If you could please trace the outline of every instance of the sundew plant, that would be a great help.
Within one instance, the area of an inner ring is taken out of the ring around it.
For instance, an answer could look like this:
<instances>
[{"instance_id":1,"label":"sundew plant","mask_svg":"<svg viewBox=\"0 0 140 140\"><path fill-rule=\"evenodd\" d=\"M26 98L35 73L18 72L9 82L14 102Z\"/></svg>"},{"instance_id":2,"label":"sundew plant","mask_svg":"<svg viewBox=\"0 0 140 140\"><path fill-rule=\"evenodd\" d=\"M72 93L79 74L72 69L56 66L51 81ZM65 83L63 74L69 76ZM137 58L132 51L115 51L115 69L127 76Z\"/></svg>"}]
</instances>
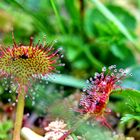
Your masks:
<instances>
[{"instance_id":1,"label":"sundew plant","mask_svg":"<svg viewBox=\"0 0 140 140\"><path fill-rule=\"evenodd\" d=\"M2 0L0 3L0 140L106 140L128 140L126 139L136 140L140 139L139 131L140 117L140 64L139 66L140 58L140 17L139 19L140 3L138 0L126 0L122 1L116 0L43 0L39 1L31 0Z\"/></svg>"},{"instance_id":2,"label":"sundew plant","mask_svg":"<svg viewBox=\"0 0 140 140\"><path fill-rule=\"evenodd\" d=\"M35 78L42 78L43 76L47 76L53 72L56 71L56 67L60 65L58 60L60 55L58 53L60 49L53 51L53 49L52 45L48 46L47 47L44 43L44 46L38 42L34 47L33 43L33 39L31 36L30 40L30 44L27 46L20 44L22 45L17 45L15 41L16 40L14 40L14 44L12 48L8 47L8 48L1 47L0 67L1 77L11 78L10 79L12 83L12 84L17 85L17 90L16 92L18 93L17 100L17 110L15 123L13 140L19 140L20 138L20 131L22 123L25 95L27 94L28 90L28 88L31 88L31 80L35 80ZM14 36L13 35L13 40L14 38Z\"/></svg>"}]
</instances>

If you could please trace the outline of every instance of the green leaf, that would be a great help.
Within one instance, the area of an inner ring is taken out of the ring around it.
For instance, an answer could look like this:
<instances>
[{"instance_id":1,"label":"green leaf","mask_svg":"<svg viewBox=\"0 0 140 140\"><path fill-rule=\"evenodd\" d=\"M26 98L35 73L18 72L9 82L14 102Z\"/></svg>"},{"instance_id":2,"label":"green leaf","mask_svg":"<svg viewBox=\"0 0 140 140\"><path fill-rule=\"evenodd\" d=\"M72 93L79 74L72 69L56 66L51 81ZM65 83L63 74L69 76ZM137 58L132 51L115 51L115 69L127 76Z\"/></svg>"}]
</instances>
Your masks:
<instances>
[{"instance_id":1,"label":"green leaf","mask_svg":"<svg viewBox=\"0 0 140 140\"><path fill-rule=\"evenodd\" d=\"M73 139L74 140L78 140L77 136L75 134L71 134L71 135Z\"/></svg>"},{"instance_id":2,"label":"green leaf","mask_svg":"<svg viewBox=\"0 0 140 140\"><path fill-rule=\"evenodd\" d=\"M3 139L7 138L7 134L5 134L1 133L0 136L0 140L5 140Z\"/></svg>"},{"instance_id":3,"label":"green leaf","mask_svg":"<svg viewBox=\"0 0 140 140\"><path fill-rule=\"evenodd\" d=\"M115 34L119 34L120 31L119 30L117 26L115 25L117 24L112 24L112 21L108 20L106 16L103 15L98 7L94 8L91 8L87 9L85 17L85 28L88 33L87 35L89 34L93 35L93 32L95 35L99 35L96 33L100 33L100 36L102 32L105 32L107 34L111 34L113 36ZM113 13L115 17L119 19L124 25L127 30L134 31L136 27L136 19L134 17L121 7L114 5L107 5L108 10ZM100 30L97 30L98 29Z\"/></svg>"},{"instance_id":4,"label":"green leaf","mask_svg":"<svg viewBox=\"0 0 140 140\"><path fill-rule=\"evenodd\" d=\"M5 132L6 130L6 132L10 130L13 126L13 123L10 121L5 121L7 122L3 123L3 128Z\"/></svg>"},{"instance_id":5,"label":"green leaf","mask_svg":"<svg viewBox=\"0 0 140 140\"><path fill-rule=\"evenodd\" d=\"M111 50L114 55L122 60L126 57L125 56L123 52L119 49L120 48L115 45L112 45L111 48Z\"/></svg>"},{"instance_id":6,"label":"green leaf","mask_svg":"<svg viewBox=\"0 0 140 140\"><path fill-rule=\"evenodd\" d=\"M134 97L138 99L140 99L140 91L132 89L122 89L118 90L112 91L112 96L116 96L123 97L127 99L129 98L127 97Z\"/></svg>"},{"instance_id":7,"label":"green leaf","mask_svg":"<svg viewBox=\"0 0 140 140\"><path fill-rule=\"evenodd\" d=\"M115 104L115 108L111 108L115 110L113 111L120 112L121 114L125 114L128 113L126 114L130 113L128 114L132 113L132 109L131 109L129 104L130 102L130 98L135 98L135 101L138 103L140 103L140 91L131 89L122 89L118 90L112 91L111 99L114 99L115 102L116 100Z\"/></svg>"},{"instance_id":8,"label":"green leaf","mask_svg":"<svg viewBox=\"0 0 140 140\"><path fill-rule=\"evenodd\" d=\"M92 39L94 36L96 48L97 49L93 51L96 52L96 50L97 50L100 55L100 60L102 57L102 61L107 63L110 62L110 64L114 64L113 63L121 65L119 64L122 64L125 68L125 66L129 66L136 63L135 58L131 49L126 46L126 42L127 40L126 38L119 29L116 24L113 24L112 21L108 20L100 11L98 7L97 6L95 7L90 7L90 8L86 10L85 17L85 26L84 26L87 36ZM107 7L114 15L116 17L123 23L126 29L131 31L135 29L136 25L136 21L134 17L125 10L118 6L110 5L107 6ZM127 23L132 22L129 24ZM111 50L111 55L110 53ZM130 22L129 20L130 18ZM104 50L103 48L104 46ZM130 56L131 54L131 58Z\"/></svg>"},{"instance_id":9,"label":"green leaf","mask_svg":"<svg viewBox=\"0 0 140 140\"><path fill-rule=\"evenodd\" d=\"M109 62L111 64L115 64L120 67L124 68L129 67L136 64L136 62L137 64L136 59L133 53L130 49L125 46L121 45L117 45L119 46L116 46L118 50L118 51L122 53L124 58L123 59L122 61L120 58L118 60L118 57L122 57L120 56L116 57L115 55L114 57L114 52L111 51L113 50L109 50L112 52L112 56L111 53L107 60L107 64Z\"/></svg>"},{"instance_id":10,"label":"green leaf","mask_svg":"<svg viewBox=\"0 0 140 140\"><path fill-rule=\"evenodd\" d=\"M131 89L129 88L134 88L135 85L135 82L138 84L137 82L140 82L140 77L139 79L140 70L139 72L140 66L135 66L137 67L130 68L130 74L132 71L133 75L133 76L129 78L127 79L129 80L125 80L123 86L127 87L127 89L113 91L114 94L111 95L120 96L124 96L122 97L129 96L134 96L140 98L140 91L137 90ZM81 88L85 87L85 81L82 79L78 79L72 76L60 74L53 74L53 78L45 79L44 77L44 80L49 80L51 82L63 85L79 88ZM137 85L136 85L136 87L139 86ZM136 81L135 80L136 77ZM136 89L138 88L136 88L135 88Z\"/></svg>"},{"instance_id":11,"label":"green leaf","mask_svg":"<svg viewBox=\"0 0 140 140\"><path fill-rule=\"evenodd\" d=\"M68 86L74 87L77 88L83 88L85 86L85 82L82 80L77 79L71 76L66 75L62 75L61 73L61 75L55 74L54 73L51 79L51 77L48 79L47 80L51 82L63 85Z\"/></svg>"},{"instance_id":12,"label":"green leaf","mask_svg":"<svg viewBox=\"0 0 140 140\"><path fill-rule=\"evenodd\" d=\"M98 0L91 0L96 6L99 11L110 21L114 23L123 35L130 41L131 41L134 46L139 50L140 50L140 47L136 44L136 40L134 38L130 33L123 23L119 20L119 18L115 16L111 10L110 10Z\"/></svg>"},{"instance_id":13,"label":"green leaf","mask_svg":"<svg viewBox=\"0 0 140 140\"><path fill-rule=\"evenodd\" d=\"M10 121L7 120L7 121L0 123L0 139L5 139L9 136L7 135L9 130L13 127L13 125L12 121L8 120Z\"/></svg>"},{"instance_id":14,"label":"green leaf","mask_svg":"<svg viewBox=\"0 0 140 140\"><path fill-rule=\"evenodd\" d=\"M79 15L80 11L79 13L76 3L78 3L74 0L66 0L65 2L66 10L67 10L69 15L70 15L71 18L70 18L74 27L75 25L77 29L78 28L80 27L80 13Z\"/></svg>"},{"instance_id":15,"label":"green leaf","mask_svg":"<svg viewBox=\"0 0 140 140\"><path fill-rule=\"evenodd\" d=\"M65 36L60 36L60 38L58 38L59 42L60 42L64 45L71 47L73 50L74 52L76 47L77 51L78 50L75 56L75 57L79 55L83 52L85 56L89 61L92 65L92 66L100 71L103 66L104 66L101 61L100 61L94 56L90 50L89 46L85 44L84 43L82 39L80 38L82 37L78 37L74 35L75 36L71 36L63 35ZM83 58L83 53L82 56Z\"/></svg>"},{"instance_id":16,"label":"green leaf","mask_svg":"<svg viewBox=\"0 0 140 140\"><path fill-rule=\"evenodd\" d=\"M58 6L55 5L57 5L56 1L52 0L50 0L53 10L57 19L57 21L62 33L65 34L66 33L65 30L64 25L63 27L62 16L61 18L60 13L58 9Z\"/></svg>"},{"instance_id":17,"label":"green leaf","mask_svg":"<svg viewBox=\"0 0 140 140\"><path fill-rule=\"evenodd\" d=\"M136 20L134 16L129 13L129 11L125 10L125 8L115 5L107 5L107 7L114 15L114 16L118 18L119 21L120 19L120 21L125 27L126 28L128 29L126 30L133 31L136 29Z\"/></svg>"},{"instance_id":18,"label":"green leaf","mask_svg":"<svg viewBox=\"0 0 140 140\"><path fill-rule=\"evenodd\" d=\"M121 118L121 123L125 123L133 119L139 121L140 121L140 116L138 116L130 114L126 114L125 116Z\"/></svg>"}]
</instances>

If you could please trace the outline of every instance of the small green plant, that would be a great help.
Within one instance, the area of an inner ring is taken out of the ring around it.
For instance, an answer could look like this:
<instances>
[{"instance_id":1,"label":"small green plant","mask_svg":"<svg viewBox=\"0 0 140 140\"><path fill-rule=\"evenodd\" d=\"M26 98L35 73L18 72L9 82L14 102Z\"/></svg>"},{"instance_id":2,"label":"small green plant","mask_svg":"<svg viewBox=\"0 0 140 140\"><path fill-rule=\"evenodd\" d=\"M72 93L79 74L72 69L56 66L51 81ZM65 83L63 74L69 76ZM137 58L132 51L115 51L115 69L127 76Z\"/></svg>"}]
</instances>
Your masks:
<instances>
[{"instance_id":1,"label":"small green plant","mask_svg":"<svg viewBox=\"0 0 140 140\"><path fill-rule=\"evenodd\" d=\"M125 114L124 117L121 118L121 123L125 123L130 121L131 120L135 120L140 122L140 103L133 97L134 98L130 97L129 96L129 100L128 103L127 103L130 109L131 112L132 110L132 113L130 114Z\"/></svg>"},{"instance_id":2,"label":"small green plant","mask_svg":"<svg viewBox=\"0 0 140 140\"><path fill-rule=\"evenodd\" d=\"M11 129L13 126L13 125L12 121L8 120L6 121L5 121L1 123L0 124L0 140L7 140L9 138L9 134L8 133Z\"/></svg>"}]
</instances>

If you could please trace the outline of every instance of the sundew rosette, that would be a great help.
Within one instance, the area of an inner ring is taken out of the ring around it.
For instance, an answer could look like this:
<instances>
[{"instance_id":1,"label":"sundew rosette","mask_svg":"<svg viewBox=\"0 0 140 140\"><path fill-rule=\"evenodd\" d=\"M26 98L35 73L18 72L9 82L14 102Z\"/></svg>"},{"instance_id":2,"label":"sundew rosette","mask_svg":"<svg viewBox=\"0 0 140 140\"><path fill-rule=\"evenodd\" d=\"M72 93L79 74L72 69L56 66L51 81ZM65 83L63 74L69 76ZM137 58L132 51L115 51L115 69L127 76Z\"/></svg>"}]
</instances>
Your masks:
<instances>
[{"instance_id":1,"label":"sundew rosette","mask_svg":"<svg viewBox=\"0 0 140 140\"><path fill-rule=\"evenodd\" d=\"M19 44L21 45L16 44L14 40L14 46L6 48L1 46L0 47L0 77L10 77L12 80L13 84L17 84L18 86L18 88L23 87L27 88L25 89L27 90L31 82L32 81L39 78L39 79L45 76L45 77L57 71L57 67L62 65L59 59L61 56L62 55L58 52L62 49L60 48L54 51L53 44L49 45L46 45L44 42L44 45L40 43L40 41L35 45L34 46L33 39L31 36L29 45L25 45Z\"/></svg>"},{"instance_id":2,"label":"sundew rosette","mask_svg":"<svg viewBox=\"0 0 140 140\"><path fill-rule=\"evenodd\" d=\"M110 127L108 123L106 122L105 115L106 114L110 113L111 109L107 108L107 103L108 105L109 98L113 90L119 89L121 88L120 84L125 77L126 79L127 73L127 71L122 69L117 70L116 67L116 65L113 65L108 68L104 67L103 68L101 73L95 73L95 76L90 78L90 80L88 80L88 84L89 84L84 90L84 92L79 103L79 112L81 112L83 114L88 114L95 118L95 119L99 121L108 127Z\"/></svg>"}]
</instances>

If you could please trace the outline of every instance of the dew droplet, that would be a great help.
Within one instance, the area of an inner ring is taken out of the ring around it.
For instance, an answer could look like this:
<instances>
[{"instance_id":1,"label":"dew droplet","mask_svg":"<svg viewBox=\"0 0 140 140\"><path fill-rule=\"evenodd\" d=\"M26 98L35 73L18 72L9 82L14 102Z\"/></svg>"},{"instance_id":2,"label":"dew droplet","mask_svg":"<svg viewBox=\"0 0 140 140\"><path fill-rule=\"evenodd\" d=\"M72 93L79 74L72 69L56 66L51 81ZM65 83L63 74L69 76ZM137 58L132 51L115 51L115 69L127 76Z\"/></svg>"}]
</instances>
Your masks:
<instances>
[{"instance_id":1,"label":"dew droplet","mask_svg":"<svg viewBox=\"0 0 140 140\"><path fill-rule=\"evenodd\" d=\"M9 97L8 102L11 102L11 99Z\"/></svg>"},{"instance_id":2,"label":"dew droplet","mask_svg":"<svg viewBox=\"0 0 140 140\"><path fill-rule=\"evenodd\" d=\"M64 49L61 47L56 50L61 51Z\"/></svg>"},{"instance_id":3,"label":"dew droplet","mask_svg":"<svg viewBox=\"0 0 140 140\"><path fill-rule=\"evenodd\" d=\"M61 56L59 57L63 58L65 56L61 54Z\"/></svg>"},{"instance_id":4,"label":"dew droplet","mask_svg":"<svg viewBox=\"0 0 140 140\"><path fill-rule=\"evenodd\" d=\"M87 91L86 90L86 88L83 88L83 92Z\"/></svg>"},{"instance_id":5,"label":"dew droplet","mask_svg":"<svg viewBox=\"0 0 140 140\"><path fill-rule=\"evenodd\" d=\"M9 90L9 93L12 93L12 90Z\"/></svg>"},{"instance_id":6,"label":"dew droplet","mask_svg":"<svg viewBox=\"0 0 140 140\"><path fill-rule=\"evenodd\" d=\"M61 64L57 64L60 66L65 66L65 63L59 63Z\"/></svg>"},{"instance_id":7,"label":"dew droplet","mask_svg":"<svg viewBox=\"0 0 140 140\"><path fill-rule=\"evenodd\" d=\"M33 89L31 89L30 92L33 92Z\"/></svg>"},{"instance_id":8,"label":"dew droplet","mask_svg":"<svg viewBox=\"0 0 140 140\"><path fill-rule=\"evenodd\" d=\"M114 70L116 67L116 65L113 65Z\"/></svg>"},{"instance_id":9,"label":"dew droplet","mask_svg":"<svg viewBox=\"0 0 140 140\"><path fill-rule=\"evenodd\" d=\"M111 73L111 76L114 76L114 73Z\"/></svg>"},{"instance_id":10,"label":"dew droplet","mask_svg":"<svg viewBox=\"0 0 140 140\"><path fill-rule=\"evenodd\" d=\"M121 83L121 80L116 81L119 83Z\"/></svg>"},{"instance_id":11,"label":"dew droplet","mask_svg":"<svg viewBox=\"0 0 140 140\"><path fill-rule=\"evenodd\" d=\"M35 104L35 101L32 101L32 106L36 105Z\"/></svg>"},{"instance_id":12,"label":"dew droplet","mask_svg":"<svg viewBox=\"0 0 140 140\"><path fill-rule=\"evenodd\" d=\"M7 86L6 88L5 86L5 90L8 90Z\"/></svg>"},{"instance_id":13,"label":"dew droplet","mask_svg":"<svg viewBox=\"0 0 140 140\"><path fill-rule=\"evenodd\" d=\"M31 115L28 113L25 115L28 117Z\"/></svg>"},{"instance_id":14,"label":"dew droplet","mask_svg":"<svg viewBox=\"0 0 140 140\"><path fill-rule=\"evenodd\" d=\"M125 71L121 68L120 70L119 68L119 72L122 73Z\"/></svg>"},{"instance_id":15,"label":"dew droplet","mask_svg":"<svg viewBox=\"0 0 140 140\"><path fill-rule=\"evenodd\" d=\"M133 76L133 74L131 73L128 75Z\"/></svg>"},{"instance_id":16,"label":"dew droplet","mask_svg":"<svg viewBox=\"0 0 140 140\"><path fill-rule=\"evenodd\" d=\"M16 105L15 101L13 104L12 102L12 106L15 106Z\"/></svg>"},{"instance_id":17,"label":"dew droplet","mask_svg":"<svg viewBox=\"0 0 140 140\"><path fill-rule=\"evenodd\" d=\"M92 82L93 80L93 78L91 76L89 80Z\"/></svg>"},{"instance_id":18,"label":"dew droplet","mask_svg":"<svg viewBox=\"0 0 140 140\"><path fill-rule=\"evenodd\" d=\"M55 43L57 43L57 40L52 41Z\"/></svg>"},{"instance_id":19,"label":"dew droplet","mask_svg":"<svg viewBox=\"0 0 140 140\"><path fill-rule=\"evenodd\" d=\"M120 78L120 74L117 74L116 77L118 80Z\"/></svg>"},{"instance_id":20,"label":"dew droplet","mask_svg":"<svg viewBox=\"0 0 140 140\"><path fill-rule=\"evenodd\" d=\"M110 70L114 69L113 68L113 65L112 65L107 68Z\"/></svg>"},{"instance_id":21,"label":"dew droplet","mask_svg":"<svg viewBox=\"0 0 140 140\"><path fill-rule=\"evenodd\" d=\"M104 73L106 71L106 67L103 67L102 70Z\"/></svg>"},{"instance_id":22,"label":"dew droplet","mask_svg":"<svg viewBox=\"0 0 140 140\"><path fill-rule=\"evenodd\" d=\"M103 80L102 85L105 86L106 84L105 80L104 82Z\"/></svg>"},{"instance_id":23,"label":"dew droplet","mask_svg":"<svg viewBox=\"0 0 140 140\"><path fill-rule=\"evenodd\" d=\"M95 72L95 76L94 77L95 79L99 76L101 75L97 72Z\"/></svg>"},{"instance_id":24,"label":"dew droplet","mask_svg":"<svg viewBox=\"0 0 140 140\"><path fill-rule=\"evenodd\" d=\"M117 71L117 69L114 69L115 74Z\"/></svg>"}]
</instances>

